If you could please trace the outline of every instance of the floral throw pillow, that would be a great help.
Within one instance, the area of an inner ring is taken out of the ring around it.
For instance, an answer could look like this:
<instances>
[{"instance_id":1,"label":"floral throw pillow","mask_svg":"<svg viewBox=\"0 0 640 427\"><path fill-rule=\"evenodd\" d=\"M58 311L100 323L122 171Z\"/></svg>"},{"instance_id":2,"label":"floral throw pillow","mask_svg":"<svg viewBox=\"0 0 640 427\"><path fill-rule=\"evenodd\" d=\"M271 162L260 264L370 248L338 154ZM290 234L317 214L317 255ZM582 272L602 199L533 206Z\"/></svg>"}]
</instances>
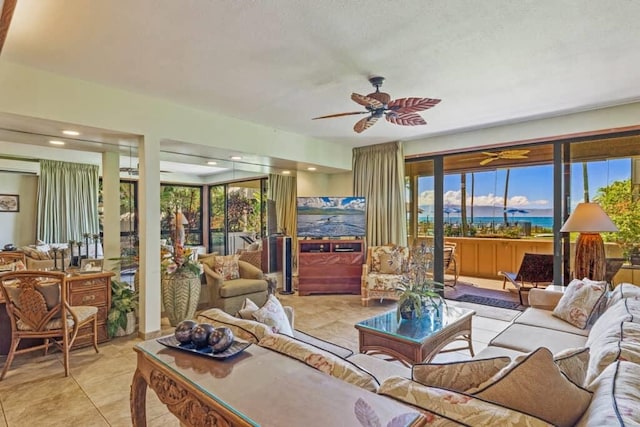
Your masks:
<instances>
[{"instance_id":1,"label":"floral throw pillow","mask_svg":"<svg viewBox=\"0 0 640 427\"><path fill-rule=\"evenodd\" d=\"M255 320L272 328L273 332L293 336L293 331L283 307L275 296L271 295L270 294L265 304L259 309L253 312L252 316Z\"/></svg>"},{"instance_id":2,"label":"floral throw pillow","mask_svg":"<svg viewBox=\"0 0 640 427\"><path fill-rule=\"evenodd\" d=\"M580 280L574 278L567 287L562 297L555 308L552 313L554 316L566 321L579 328L585 329L594 311L603 300L606 293L606 282L597 282L586 279Z\"/></svg>"},{"instance_id":3,"label":"floral throw pillow","mask_svg":"<svg viewBox=\"0 0 640 427\"><path fill-rule=\"evenodd\" d=\"M226 256L216 256L215 258L216 262L214 270L223 277L225 281L232 280L240 278L239 271L238 261L239 257L238 255L228 255Z\"/></svg>"}]
</instances>

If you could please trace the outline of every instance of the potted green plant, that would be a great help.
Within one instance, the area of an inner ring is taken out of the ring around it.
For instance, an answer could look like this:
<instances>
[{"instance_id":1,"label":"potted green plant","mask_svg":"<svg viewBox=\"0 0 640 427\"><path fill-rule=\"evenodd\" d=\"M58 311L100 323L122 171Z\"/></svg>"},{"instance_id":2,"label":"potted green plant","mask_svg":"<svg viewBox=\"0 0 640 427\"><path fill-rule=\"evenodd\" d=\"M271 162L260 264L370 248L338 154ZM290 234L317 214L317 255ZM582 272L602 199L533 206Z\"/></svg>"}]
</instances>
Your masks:
<instances>
[{"instance_id":1,"label":"potted green plant","mask_svg":"<svg viewBox=\"0 0 640 427\"><path fill-rule=\"evenodd\" d=\"M398 294L397 317L408 319L416 317L422 317L424 310L433 309L438 313L443 303L446 304L443 297L445 284L429 279L431 260L431 249L424 242L411 248L409 260L406 266L403 266L404 275L402 283L396 290Z\"/></svg>"},{"instance_id":2,"label":"potted green plant","mask_svg":"<svg viewBox=\"0 0 640 427\"><path fill-rule=\"evenodd\" d=\"M108 314L107 323L109 337L129 335L135 331L136 319L135 312L138 307L138 293L130 288L129 284L123 281L117 280L111 280L111 306Z\"/></svg>"}]
</instances>

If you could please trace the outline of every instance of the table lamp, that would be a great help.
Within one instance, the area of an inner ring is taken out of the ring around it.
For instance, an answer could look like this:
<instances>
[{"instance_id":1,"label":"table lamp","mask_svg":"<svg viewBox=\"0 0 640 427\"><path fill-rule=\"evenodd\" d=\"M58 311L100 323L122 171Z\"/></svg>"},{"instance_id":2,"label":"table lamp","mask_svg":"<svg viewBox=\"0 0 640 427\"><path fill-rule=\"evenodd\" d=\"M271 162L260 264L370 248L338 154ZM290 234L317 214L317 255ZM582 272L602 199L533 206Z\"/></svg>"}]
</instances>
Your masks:
<instances>
[{"instance_id":1,"label":"table lamp","mask_svg":"<svg viewBox=\"0 0 640 427\"><path fill-rule=\"evenodd\" d=\"M599 232L615 232L619 230L600 206L596 203L579 203L576 208L571 214L560 230L560 232L580 232L576 242L576 250L574 268L574 277L578 279L587 278L600 281L605 280L606 260L604 244Z\"/></svg>"}]
</instances>

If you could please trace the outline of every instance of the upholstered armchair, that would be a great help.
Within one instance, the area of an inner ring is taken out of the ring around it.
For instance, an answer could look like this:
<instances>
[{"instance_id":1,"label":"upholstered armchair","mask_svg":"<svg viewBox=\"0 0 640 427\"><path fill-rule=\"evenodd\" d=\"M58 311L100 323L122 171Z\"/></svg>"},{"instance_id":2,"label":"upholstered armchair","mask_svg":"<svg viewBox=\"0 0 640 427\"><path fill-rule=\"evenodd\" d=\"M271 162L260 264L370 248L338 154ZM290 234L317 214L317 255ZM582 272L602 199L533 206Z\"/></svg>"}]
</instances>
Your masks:
<instances>
[{"instance_id":1,"label":"upholstered armchair","mask_svg":"<svg viewBox=\"0 0 640 427\"><path fill-rule=\"evenodd\" d=\"M378 298L382 300L385 298L397 300L398 296L396 290L401 283L408 261L410 252L407 247L392 245L384 246L372 246L368 248L366 262L363 266L362 272L361 289L361 301L363 306L368 306L369 300L373 298Z\"/></svg>"},{"instance_id":2,"label":"upholstered armchair","mask_svg":"<svg viewBox=\"0 0 640 427\"><path fill-rule=\"evenodd\" d=\"M226 278L222 274L217 271L215 264L216 260L224 257L211 257L212 259L201 260L203 267L206 280L206 285L203 289L208 296L207 307L218 308L232 315L236 315L242 306L247 297L260 307L266 302L268 292L268 284L262 271L258 268L244 261L237 260L238 273L239 277L232 279Z\"/></svg>"}]
</instances>

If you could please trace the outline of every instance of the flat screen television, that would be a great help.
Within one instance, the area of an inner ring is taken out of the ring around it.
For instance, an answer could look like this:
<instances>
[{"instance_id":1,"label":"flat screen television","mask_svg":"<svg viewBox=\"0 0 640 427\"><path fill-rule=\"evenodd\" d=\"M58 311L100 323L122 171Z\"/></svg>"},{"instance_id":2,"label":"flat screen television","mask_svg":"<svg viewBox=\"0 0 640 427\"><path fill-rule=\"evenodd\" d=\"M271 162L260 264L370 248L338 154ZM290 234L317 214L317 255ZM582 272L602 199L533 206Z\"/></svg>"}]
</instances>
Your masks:
<instances>
[{"instance_id":1,"label":"flat screen television","mask_svg":"<svg viewBox=\"0 0 640 427\"><path fill-rule=\"evenodd\" d=\"M330 238L349 237L363 237L366 233L366 199L362 197L297 197L297 236L302 237L321 238L326 237Z\"/></svg>"}]
</instances>

